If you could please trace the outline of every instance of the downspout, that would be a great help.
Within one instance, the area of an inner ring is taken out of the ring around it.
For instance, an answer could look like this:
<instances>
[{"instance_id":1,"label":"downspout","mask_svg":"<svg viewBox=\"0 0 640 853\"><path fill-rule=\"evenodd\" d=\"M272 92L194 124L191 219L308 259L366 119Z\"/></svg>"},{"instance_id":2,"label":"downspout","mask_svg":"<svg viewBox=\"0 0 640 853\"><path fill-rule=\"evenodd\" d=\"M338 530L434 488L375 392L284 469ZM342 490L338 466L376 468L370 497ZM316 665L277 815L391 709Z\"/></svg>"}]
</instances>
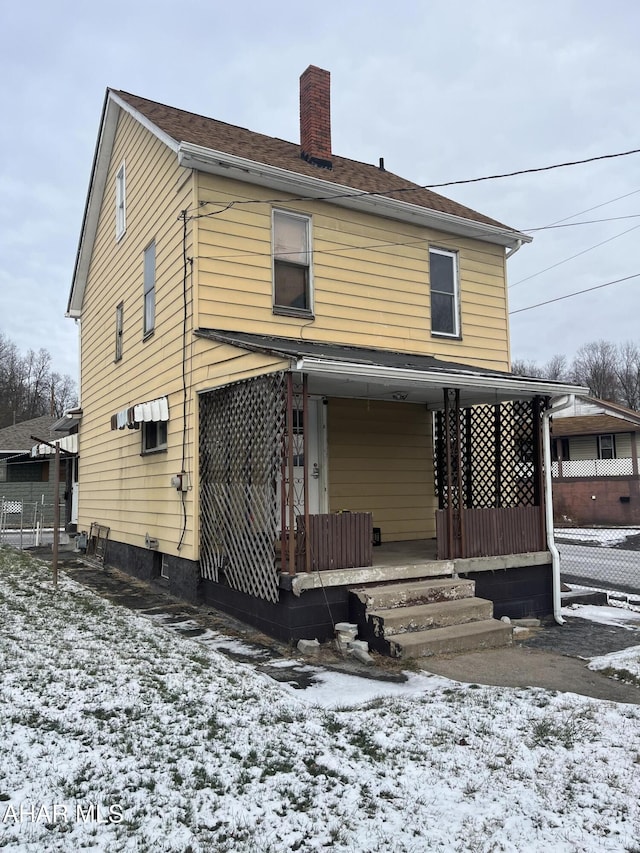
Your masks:
<instances>
[{"instance_id":1,"label":"downspout","mask_svg":"<svg viewBox=\"0 0 640 853\"><path fill-rule=\"evenodd\" d=\"M550 419L552 415L574 404L575 394L570 394L545 410L542 414L543 437L544 475L545 509L547 545L552 557L553 611L554 620L560 625L565 624L560 612L561 606L560 557L554 538L552 488L551 453L550 434Z\"/></svg>"},{"instance_id":2,"label":"downspout","mask_svg":"<svg viewBox=\"0 0 640 853\"><path fill-rule=\"evenodd\" d=\"M507 260L511 257L521 248L523 244L523 240L518 239L513 247L507 252L505 256L505 260Z\"/></svg>"}]
</instances>

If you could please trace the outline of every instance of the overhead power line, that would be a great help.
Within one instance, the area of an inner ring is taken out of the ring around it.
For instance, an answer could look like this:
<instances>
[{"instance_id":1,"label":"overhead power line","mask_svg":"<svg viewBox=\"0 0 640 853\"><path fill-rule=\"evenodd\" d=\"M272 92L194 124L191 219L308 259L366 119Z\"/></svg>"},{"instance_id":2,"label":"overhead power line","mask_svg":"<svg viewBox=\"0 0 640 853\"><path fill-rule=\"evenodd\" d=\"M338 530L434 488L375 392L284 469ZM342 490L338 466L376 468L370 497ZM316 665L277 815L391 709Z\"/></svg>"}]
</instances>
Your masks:
<instances>
[{"instance_id":1,"label":"overhead power line","mask_svg":"<svg viewBox=\"0 0 640 853\"><path fill-rule=\"evenodd\" d=\"M571 298L586 293L611 286L615 284L630 280L635 278L640 277L640 272L635 274L588 288L583 289L575 292L551 299L523 308L514 310L509 312L510 316L527 311L556 302Z\"/></svg>"},{"instance_id":2,"label":"overhead power line","mask_svg":"<svg viewBox=\"0 0 640 853\"><path fill-rule=\"evenodd\" d=\"M640 228L640 224L631 228L626 230L607 239L591 246L569 257L565 258L546 268L517 281L508 286L511 289L565 263L612 241Z\"/></svg>"},{"instance_id":3,"label":"overhead power line","mask_svg":"<svg viewBox=\"0 0 640 853\"><path fill-rule=\"evenodd\" d=\"M330 201L345 198L354 198L394 195L414 192L421 189L437 189L441 188L501 179L528 174L533 174L605 160L618 158L640 153L640 149L632 149L626 151L600 155L583 159L568 161L540 167L534 167L473 178L463 179L430 184L390 187L375 191L352 191L312 197L316 201ZM309 196L292 196L287 198L255 199L239 199L220 201L213 200L200 202L201 206L212 204L220 204L226 207L233 205L269 204L286 202L309 201ZM195 219L216 215L217 211L209 214L200 214L189 217Z\"/></svg>"}]
</instances>

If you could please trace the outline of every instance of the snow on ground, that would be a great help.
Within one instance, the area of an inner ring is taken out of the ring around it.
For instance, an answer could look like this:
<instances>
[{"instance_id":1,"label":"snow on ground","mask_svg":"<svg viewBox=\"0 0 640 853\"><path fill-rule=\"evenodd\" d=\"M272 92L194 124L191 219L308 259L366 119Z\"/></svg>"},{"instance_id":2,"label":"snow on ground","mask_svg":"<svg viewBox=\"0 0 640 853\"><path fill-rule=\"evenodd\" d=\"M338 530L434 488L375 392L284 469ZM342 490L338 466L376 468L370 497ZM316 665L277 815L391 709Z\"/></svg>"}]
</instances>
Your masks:
<instances>
[{"instance_id":1,"label":"snow on ground","mask_svg":"<svg viewBox=\"0 0 640 853\"><path fill-rule=\"evenodd\" d=\"M595 545L599 545L609 547L624 543L627 537L634 536L640 534L640 528L556 528L554 531L554 538L561 540L565 540L585 542Z\"/></svg>"},{"instance_id":2,"label":"snow on ground","mask_svg":"<svg viewBox=\"0 0 640 853\"><path fill-rule=\"evenodd\" d=\"M561 609L561 615L568 617L574 617L586 619L603 624L626 628L630 630L640 630L640 612L632 607L572 604Z\"/></svg>"},{"instance_id":3,"label":"snow on ground","mask_svg":"<svg viewBox=\"0 0 640 853\"><path fill-rule=\"evenodd\" d=\"M628 681L640 686L640 644L629 648L591 659L589 665L589 669L602 671L624 681Z\"/></svg>"},{"instance_id":4,"label":"snow on ground","mask_svg":"<svg viewBox=\"0 0 640 853\"><path fill-rule=\"evenodd\" d=\"M636 849L640 831L640 706L610 703L537 689L511 689L461 684L423 675L412 675L401 692L396 685L322 672L309 690L294 690L246 664L233 662L214 649L105 601L63 575L58 592L53 591L48 569L24 554L0 548L0 847L12 851L191 851L254 851L258 853L313 851L420 853L424 851L619 851Z\"/></svg>"}]
</instances>

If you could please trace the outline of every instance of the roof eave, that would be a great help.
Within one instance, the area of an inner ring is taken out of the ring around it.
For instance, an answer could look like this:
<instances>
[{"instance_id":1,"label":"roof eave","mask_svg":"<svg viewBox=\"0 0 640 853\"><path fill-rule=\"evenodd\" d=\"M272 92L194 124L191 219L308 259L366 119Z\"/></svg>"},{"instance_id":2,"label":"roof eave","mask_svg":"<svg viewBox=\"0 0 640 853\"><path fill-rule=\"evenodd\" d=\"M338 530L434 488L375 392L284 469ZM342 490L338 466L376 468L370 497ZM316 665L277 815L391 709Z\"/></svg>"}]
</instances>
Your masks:
<instances>
[{"instance_id":1,"label":"roof eave","mask_svg":"<svg viewBox=\"0 0 640 853\"><path fill-rule=\"evenodd\" d=\"M297 360L296 369L301 372L317 376L322 375L345 376L373 381L413 381L421 384L452 388L472 388L495 391L526 398L538 396L555 398L584 393L584 387L564 383L517 377L502 377L475 372L471 367L466 371L449 372L445 370L421 371L391 367L340 362L305 356Z\"/></svg>"},{"instance_id":2,"label":"roof eave","mask_svg":"<svg viewBox=\"0 0 640 853\"><path fill-rule=\"evenodd\" d=\"M532 240L529 235L513 230L425 208L414 204L380 195L359 193L357 189L233 155L187 142L181 142L178 147L178 161L182 166L208 173L232 178L311 199L328 197L332 204L419 225L511 248ZM346 197L332 198L345 193Z\"/></svg>"}]
</instances>

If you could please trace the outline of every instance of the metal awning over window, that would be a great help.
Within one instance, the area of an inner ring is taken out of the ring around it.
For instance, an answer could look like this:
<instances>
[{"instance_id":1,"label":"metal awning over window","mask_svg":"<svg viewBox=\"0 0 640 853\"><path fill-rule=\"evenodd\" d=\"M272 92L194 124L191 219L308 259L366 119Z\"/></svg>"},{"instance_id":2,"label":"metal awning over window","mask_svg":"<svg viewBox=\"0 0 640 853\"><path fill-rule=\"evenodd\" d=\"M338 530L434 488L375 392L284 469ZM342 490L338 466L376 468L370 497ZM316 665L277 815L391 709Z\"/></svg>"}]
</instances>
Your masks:
<instances>
[{"instance_id":1,"label":"metal awning over window","mask_svg":"<svg viewBox=\"0 0 640 853\"><path fill-rule=\"evenodd\" d=\"M111 416L111 430L130 428L128 429L137 429L144 422L154 422L169 421L169 416L168 401L166 397L162 397L151 401L135 404L133 406L125 408Z\"/></svg>"},{"instance_id":2,"label":"metal awning over window","mask_svg":"<svg viewBox=\"0 0 640 853\"><path fill-rule=\"evenodd\" d=\"M36 458L55 454L55 445L59 446L60 450L75 454L78 454L78 434L72 434L56 440L50 444L38 444L33 446L31 450L31 457Z\"/></svg>"}]
</instances>

